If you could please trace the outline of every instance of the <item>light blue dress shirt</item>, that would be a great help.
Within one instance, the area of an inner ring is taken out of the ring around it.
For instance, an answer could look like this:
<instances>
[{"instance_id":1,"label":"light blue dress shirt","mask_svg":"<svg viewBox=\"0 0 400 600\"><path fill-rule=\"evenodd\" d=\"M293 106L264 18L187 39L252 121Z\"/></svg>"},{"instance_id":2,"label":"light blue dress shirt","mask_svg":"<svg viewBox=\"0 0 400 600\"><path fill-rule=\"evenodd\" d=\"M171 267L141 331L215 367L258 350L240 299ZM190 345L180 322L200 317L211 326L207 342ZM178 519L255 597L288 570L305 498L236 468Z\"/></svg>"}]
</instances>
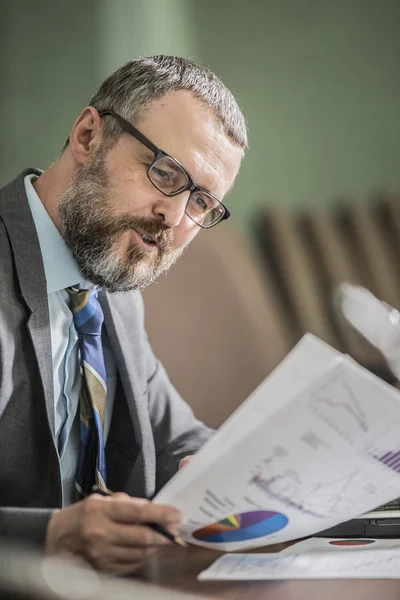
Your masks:
<instances>
[{"instance_id":1,"label":"light blue dress shirt","mask_svg":"<svg viewBox=\"0 0 400 600\"><path fill-rule=\"evenodd\" d=\"M78 338L70 308L70 299L66 288L80 284L84 287L91 287L91 283L85 282L77 264L59 232L45 209L32 184L32 179L37 178L33 173L24 178L25 189L37 232L42 255L47 285L52 351L54 395L55 436L60 460L63 497L63 506L73 503L75 492L75 473L78 459L79 441L79 396L82 376L80 372ZM116 386L116 366L104 328L102 338L107 378L107 394L104 429L104 438L106 441L110 425Z\"/></svg>"}]
</instances>

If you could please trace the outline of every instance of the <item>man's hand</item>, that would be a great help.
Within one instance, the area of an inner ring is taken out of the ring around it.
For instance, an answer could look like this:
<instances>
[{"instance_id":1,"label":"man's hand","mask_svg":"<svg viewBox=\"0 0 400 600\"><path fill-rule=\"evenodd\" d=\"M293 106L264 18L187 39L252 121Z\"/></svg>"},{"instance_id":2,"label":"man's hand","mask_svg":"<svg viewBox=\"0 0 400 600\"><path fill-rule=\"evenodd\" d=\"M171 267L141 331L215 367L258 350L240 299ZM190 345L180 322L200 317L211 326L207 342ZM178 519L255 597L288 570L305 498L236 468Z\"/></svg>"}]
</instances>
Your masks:
<instances>
[{"instance_id":1,"label":"man's hand","mask_svg":"<svg viewBox=\"0 0 400 600\"><path fill-rule=\"evenodd\" d=\"M179 469L180 469L191 462L193 458L193 456L189 456L191 455L187 456L182 459L181 460L179 464Z\"/></svg>"},{"instance_id":2,"label":"man's hand","mask_svg":"<svg viewBox=\"0 0 400 600\"><path fill-rule=\"evenodd\" d=\"M142 524L148 522L157 523L164 526L174 533L181 519L181 514L177 509L163 505L156 505L145 499L133 498L124 493L117 493L109 498L94 494L64 509L55 512L49 523L46 538L46 552L51 553L69 552L82 555L96 568L104 571L121 574L130 573L161 546L170 543L167 539Z\"/></svg>"}]
</instances>

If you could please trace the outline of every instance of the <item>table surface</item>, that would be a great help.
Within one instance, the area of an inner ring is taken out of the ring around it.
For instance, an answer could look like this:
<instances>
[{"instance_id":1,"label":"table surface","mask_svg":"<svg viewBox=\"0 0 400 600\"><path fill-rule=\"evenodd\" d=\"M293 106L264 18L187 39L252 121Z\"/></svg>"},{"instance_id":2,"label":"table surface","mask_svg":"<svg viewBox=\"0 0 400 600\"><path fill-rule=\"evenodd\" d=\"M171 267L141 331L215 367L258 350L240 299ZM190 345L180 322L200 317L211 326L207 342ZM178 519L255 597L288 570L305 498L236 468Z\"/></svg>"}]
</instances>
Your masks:
<instances>
[{"instance_id":1,"label":"table surface","mask_svg":"<svg viewBox=\"0 0 400 600\"><path fill-rule=\"evenodd\" d=\"M204 598L218 598L240 600L255 600L267 598L271 600L392 600L400 600L400 580L321 580L246 582L197 581L196 576L211 564L222 553L195 546L184 549L172 545L164 548L144 566L136 572L135 577L152 584L173 590L177 590L197 595ZM264 548L258 551L264 552L281 550L283 545Z\"/></svg>"}]
</instances>

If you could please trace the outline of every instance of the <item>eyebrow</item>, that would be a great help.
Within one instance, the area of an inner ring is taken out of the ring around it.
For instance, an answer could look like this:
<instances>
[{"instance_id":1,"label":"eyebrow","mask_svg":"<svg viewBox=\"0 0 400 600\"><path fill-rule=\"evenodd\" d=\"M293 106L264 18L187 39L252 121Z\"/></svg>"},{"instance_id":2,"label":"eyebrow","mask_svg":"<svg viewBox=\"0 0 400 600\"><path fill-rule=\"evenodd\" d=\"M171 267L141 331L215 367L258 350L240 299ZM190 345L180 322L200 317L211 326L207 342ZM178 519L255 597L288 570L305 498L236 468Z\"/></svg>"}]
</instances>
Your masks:
<instances>
[{"instance_id":1,"label":"eyebrow","mask_svg":"<svg viewBox=\"0 0 400 600\"><path fill-rule=\"evenodd\" d=\"M142 144L141 144L139 140L135 139L134 140L137 144L137 152L139 157L141 158L145 158L152 162L154 158L154 155L152 151Z\"/></svg>"},{"instance_id":2,"label":"eyebrow","mask_svg":"<svg viewBox=\"0 0 400 600\"><path fill-rule=\"evenodd\" d=\"M207 193L218 200L221 201L217 195L216 195L212 192L206 187L201 186L196 182L193 180L191 176L186 169L185 169L189 176L192 182L199 187L201 191L203 191Z\"/></svg>"},{"instance_id":3,"label":"eyebrow","mask_svg":"<svg viewBox=\"0 0 400 600\"><path fill-rule=\"evenodd\" d=\"M210 190L205 187L199 185L192 177L188 170L183 165L180 161L173 156L167 153L163 150L159 148L164 154L164 155L173 159L176 161L178 161L181 166L182 167L192 183L193 183L201 190L199 191L203 191L217 199L218 199ZM178 171L179 167L178 165L172 165L175 167L176 171Z\"/></svg>"},{"instance_id":4,"label":"eyebrow","mask_svg":"<svg viewBox=\"0 0 400 600\"><path fill-rule=\"evenodd\" d=\"M218 197L209 190L208 188L198 185L198 183L194 181L188 170L183 165L180 161L173 156L157 146L158 150L160 150L164 155L173 159L177 161L183 168L185 172L190 179L200 190L205 192L220 201ZM149 161L149 162L153 162L155 155L152 150L145 145L140 142L137 138L134 138L138 145L138 151L140 157ZM176 170L179 169L178 165L175 166Z\"/></svg>"},{"instance_id":5,"label":"eyebrow","mask_svg":"<svg viewBox=\"0 0 400 600\"><path fill-rule=\"evenodd\" d=\"M214 194L206 187L204 187L198 184L196 180L194 180L188 170L183 165L180 161L178 161L184 169L186 173L190 179L192 183L194 183L198 188L199 186L200 191L203 191L217 199L219 198ZM179 160L174 157L171 158L174 158L175 160ZM172 155L167 155L170 156Z\"/></svg>"}]
</instances>

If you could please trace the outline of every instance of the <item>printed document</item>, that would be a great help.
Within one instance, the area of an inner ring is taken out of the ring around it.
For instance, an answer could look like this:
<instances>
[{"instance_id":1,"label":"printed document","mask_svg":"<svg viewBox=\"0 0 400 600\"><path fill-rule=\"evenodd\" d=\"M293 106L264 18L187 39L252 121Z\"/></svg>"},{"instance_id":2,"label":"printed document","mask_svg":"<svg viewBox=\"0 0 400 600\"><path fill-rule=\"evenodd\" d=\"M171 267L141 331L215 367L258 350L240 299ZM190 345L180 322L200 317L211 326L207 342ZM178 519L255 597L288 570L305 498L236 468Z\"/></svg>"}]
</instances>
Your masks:
<instances>
[{"instance_id":1,"label":"printed document","mask_svg":"<svg viewBox=\"0 0 400 600\"><path fill-rule=\"evenodd\" d=\"M219 558L207 569L197 577L201 580L271 580L304 579L348 579L353 578L394 579L400 579L400 549L395 550L372 550L368 552L359 551L348 553L324 553L292 554L288 553L282 554L226 554Z\"/></svg>"},{"instance_id":2,"label":"printed document","mask_svg":"<svg viewBox=\"0 0 400 600\"><path fill-rule=\"evenodd\" d=\"M308 333L196 455L191 463L178 472L155 498L153 502L170 504L180 509L185 517L179 534L188 542L226 552L233 552L307 537L367 512L400 496L400 392L364 369L349 357L342 354Z\"/></svg>"}]
</instances>

